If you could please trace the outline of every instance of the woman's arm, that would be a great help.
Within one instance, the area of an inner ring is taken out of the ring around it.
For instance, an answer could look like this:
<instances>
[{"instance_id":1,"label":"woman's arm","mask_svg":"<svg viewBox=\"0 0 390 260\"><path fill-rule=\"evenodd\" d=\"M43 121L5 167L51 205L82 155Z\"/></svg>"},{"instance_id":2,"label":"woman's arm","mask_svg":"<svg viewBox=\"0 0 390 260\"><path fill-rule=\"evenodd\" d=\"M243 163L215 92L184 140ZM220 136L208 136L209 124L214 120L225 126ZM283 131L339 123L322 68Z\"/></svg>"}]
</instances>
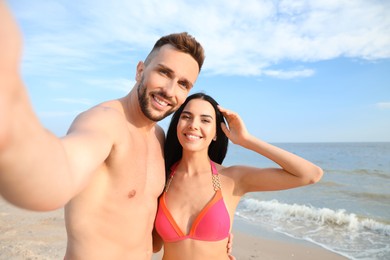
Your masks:
<instances>
[{"instance_id":1,"label":"woman's arm","mask_svg":"<svg viewBox=\"0 0 390 260\"><path fill-rule=\"evenodd\" d=\"M234 175L237 181L236 190L239 190L242 194L253 191L278 190L293 188L314 183L320 180L323 174L322 169L314 164L298 156L287 151L265 142L255 137L248 132L241 118L235 113L221 107L219 108L227 120L229 129L223 123L222 128L226 135L232 142L257 153L273 161L282 168L259 168L243 166L234 166L229 170L234 171Z\"/></svg>"}]
</instances>

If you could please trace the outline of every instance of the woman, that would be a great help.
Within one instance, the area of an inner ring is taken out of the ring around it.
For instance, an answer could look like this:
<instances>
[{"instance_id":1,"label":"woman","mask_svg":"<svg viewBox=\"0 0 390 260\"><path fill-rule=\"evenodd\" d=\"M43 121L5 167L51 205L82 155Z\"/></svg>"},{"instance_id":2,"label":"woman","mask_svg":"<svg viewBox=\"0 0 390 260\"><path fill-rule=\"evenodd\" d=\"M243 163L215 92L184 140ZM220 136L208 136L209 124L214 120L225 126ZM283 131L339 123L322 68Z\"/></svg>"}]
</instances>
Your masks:
<instances>
[{"instance_id":1,"label":"woman","mask_svg":"<svg viewBox=\"0 0 390 260\"><path fill-rule=\"evenodd\" d=\"M209 96L202 93L190 95L183 105L173 115L167 134L165 149L165 159L167 174L167 182L166 187L159 201L159 207L156 218L155 227L158 233L155 240L155 251L161 249L161 237L164 243L164 260L185 259L229 259L226 250L227 238L231 229L236 208L241 198L245 193L259 191L270 191L288 189L315 183L322 177L322 169L307 160L258 139L249 133L240 117L235 113L219 106L215 100ZM235 166L225 167L221 165L227 152L228 138L234 143L268 158L278 164L281 168L258 168L247 166ZM224 122L224 116L227 120L228 128Z\"/></svg>"}]
</instances>

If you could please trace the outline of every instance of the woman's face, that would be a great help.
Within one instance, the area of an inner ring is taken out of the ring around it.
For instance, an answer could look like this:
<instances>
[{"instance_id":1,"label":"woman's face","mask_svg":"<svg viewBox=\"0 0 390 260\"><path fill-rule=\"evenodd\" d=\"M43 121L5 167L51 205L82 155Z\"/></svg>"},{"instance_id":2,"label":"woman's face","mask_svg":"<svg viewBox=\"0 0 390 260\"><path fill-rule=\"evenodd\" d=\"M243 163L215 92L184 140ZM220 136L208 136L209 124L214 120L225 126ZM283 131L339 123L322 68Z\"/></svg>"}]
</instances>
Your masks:
<instances>
[{"instance_id":1,"label":"woman's face","mask_svg":"<svg viewBox=\"0 0 390 260\"><path fill-rule=\"evenodd\" d=\"M177 131L178 139L183 148L183 151L187 150L192 151L197 151L208 150L208 146L216 135L216 114L214 109L212 105L207 101L200 99L194 99L188 102L180 116L177 127Z\"/></svg>"}]
</instances>

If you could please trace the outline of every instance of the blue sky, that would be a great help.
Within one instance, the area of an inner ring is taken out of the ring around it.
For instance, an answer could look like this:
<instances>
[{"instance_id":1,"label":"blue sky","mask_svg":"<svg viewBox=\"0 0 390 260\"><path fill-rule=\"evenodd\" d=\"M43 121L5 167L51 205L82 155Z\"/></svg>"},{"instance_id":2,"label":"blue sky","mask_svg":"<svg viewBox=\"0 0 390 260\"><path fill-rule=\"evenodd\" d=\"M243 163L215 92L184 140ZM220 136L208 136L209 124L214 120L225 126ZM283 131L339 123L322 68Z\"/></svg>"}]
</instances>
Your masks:
<instances>
[{"instance_id":1,"label":"blue sky","mask_svg":"<svg viewBox=\"0 0 390 260\"><path fill-rule=\"evenodd\" d=\"M121 97L127 94L134 85L135 68L138 61L143 60L158 38L169 33L187 31L203 44L206 52L206 59L201 73L192 92L202 91L215 97L220 104L239 113L244 120L251 133L268 142L345 142L390 141L390 1L374 0L345 0L279 1L265 0L229 1L223 0L211 1L201 0L195 1L159 0L124 1L81 0L77 1L11 0L9 4L23 32L24 42L22 74L28 89L34 109L45 126L59 136L64 135L73 118L80 112L102 101ZM166 128L170 120L164 120L159 124Z\"/></svg>"}]
</instances>

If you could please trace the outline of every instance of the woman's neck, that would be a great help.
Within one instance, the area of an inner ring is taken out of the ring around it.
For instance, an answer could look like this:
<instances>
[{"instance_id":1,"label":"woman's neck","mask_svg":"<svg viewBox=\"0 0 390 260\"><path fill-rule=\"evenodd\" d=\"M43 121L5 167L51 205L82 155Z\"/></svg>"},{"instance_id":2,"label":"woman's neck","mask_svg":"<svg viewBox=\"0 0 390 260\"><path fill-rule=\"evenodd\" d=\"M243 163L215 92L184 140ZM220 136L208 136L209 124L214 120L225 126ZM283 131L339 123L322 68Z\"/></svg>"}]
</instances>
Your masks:
<instances>
[{"instance_id":1,"label":"woman's neck","mask_svg":"<svg viewBox=\"0 0 390 260\"><path fill-rule=\"evenodd\" d=\"M203 172L207 171L206 172L210 170L210 159L207 153L205 153L187 152L183 151L183 155L178 166L181 170L186 172L189 174L194 174Z\"/></svg>"}]
</instances>

